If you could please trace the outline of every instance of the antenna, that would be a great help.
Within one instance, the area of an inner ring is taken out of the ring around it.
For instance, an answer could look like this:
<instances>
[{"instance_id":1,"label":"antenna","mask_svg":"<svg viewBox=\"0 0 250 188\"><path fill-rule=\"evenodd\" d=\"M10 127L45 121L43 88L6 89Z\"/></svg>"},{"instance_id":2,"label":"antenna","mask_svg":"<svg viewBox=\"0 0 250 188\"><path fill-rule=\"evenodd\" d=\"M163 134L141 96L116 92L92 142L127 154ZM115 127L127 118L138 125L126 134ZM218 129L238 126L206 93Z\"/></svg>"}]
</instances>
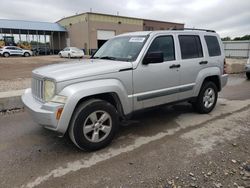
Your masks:
<instances>
[{"instance_id":1,"label":"antenna","mask_svg":"<svg viewBox=\"0 0 250 188\"><path fill-rule=\"evenodd\" d=\"M117 16L119 16L119 11L117 11Z\"/></svg>"},{"instance_id":2,"label":"antenna","mask_svg":"<svg viewBox=\"0 0 250 188\"><path fill-rule=\"evenodd\" d=\"M90 8L90 12L92 13L92 8Z\"/></svg>"}]
</instances>

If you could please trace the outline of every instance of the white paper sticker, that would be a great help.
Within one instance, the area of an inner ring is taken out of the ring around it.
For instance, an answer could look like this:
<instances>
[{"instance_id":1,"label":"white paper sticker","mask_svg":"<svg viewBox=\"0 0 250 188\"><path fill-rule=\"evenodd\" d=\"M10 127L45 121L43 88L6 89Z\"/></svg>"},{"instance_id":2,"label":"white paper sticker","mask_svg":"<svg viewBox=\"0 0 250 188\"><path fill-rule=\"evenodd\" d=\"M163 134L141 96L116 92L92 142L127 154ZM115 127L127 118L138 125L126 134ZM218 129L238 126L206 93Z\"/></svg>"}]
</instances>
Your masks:
<instances>
[{"instance_id":1,"label":"white paper sticker","mask_svg":"<svg viewBox=\"0 0 250 188\"><path fill-rule=\"evenodd\" d=\"M136 42L140 43L144 42L145 38L143 37L134 37L130 38L129 42Z\"/></svg>"}]
</instances>

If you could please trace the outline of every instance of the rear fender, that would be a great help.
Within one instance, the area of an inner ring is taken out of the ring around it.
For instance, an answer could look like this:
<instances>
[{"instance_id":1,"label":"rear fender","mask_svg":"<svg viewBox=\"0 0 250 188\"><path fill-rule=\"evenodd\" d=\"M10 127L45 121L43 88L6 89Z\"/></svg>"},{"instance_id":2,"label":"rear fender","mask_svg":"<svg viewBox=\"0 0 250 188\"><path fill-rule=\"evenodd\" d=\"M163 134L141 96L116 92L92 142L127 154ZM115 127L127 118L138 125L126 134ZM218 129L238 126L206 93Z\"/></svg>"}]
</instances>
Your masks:
<instances>
[{"instance_id":1,"label":"rear fender","mask_svg":"<svg viewBox=\"0 0 250 188\"><path fill-rule=\"evenodd\" d=\"M221 84L221 78L220 80L221 71L219 67L210 67L208 68L202 69L199 73L196 79L196 83L194 92L194 96L198 96L202 85L204 81L207 77L214 76L218 76L220 84Z\"/></svg>"}]
</instances>

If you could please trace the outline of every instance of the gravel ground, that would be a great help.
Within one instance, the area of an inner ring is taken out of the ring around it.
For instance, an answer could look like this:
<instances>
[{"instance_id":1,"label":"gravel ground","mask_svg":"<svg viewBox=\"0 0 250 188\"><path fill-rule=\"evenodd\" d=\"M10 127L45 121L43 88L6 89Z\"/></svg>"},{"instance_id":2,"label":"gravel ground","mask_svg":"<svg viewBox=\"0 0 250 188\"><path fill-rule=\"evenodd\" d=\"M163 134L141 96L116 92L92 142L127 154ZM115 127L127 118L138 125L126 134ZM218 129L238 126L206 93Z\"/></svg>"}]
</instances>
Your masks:
<instances>
[{"instance_id":1,"label":"gravel ground","mask_svg":"<svg viewBox=\"0 0 250 188\"><path fill-rule=\"evenodd\" d=\"M19 90L27 88L29 88L31 84L31 79L29 78L18 78L20 79L8 80L0 80L0 92L3 92L13 90Z\"/></svg>"},{"instance_id":2,"label":"gravel ground","mask_svg":"<svg viewBox=\"0 0 250 188\"><path fill-rule=\"evenodd\" d=\"M54 55L52 56L44 56L26 57L28 58L22 57L12 57L6 58L0 57L0 92L8 91L13 90L17 90L24 89L30 87L31 79L31 71L36 68L47 65L52 64L61 63L65 63L77 60L75 59L59 58L58 56Z\"/></svg>"}]
</instances>

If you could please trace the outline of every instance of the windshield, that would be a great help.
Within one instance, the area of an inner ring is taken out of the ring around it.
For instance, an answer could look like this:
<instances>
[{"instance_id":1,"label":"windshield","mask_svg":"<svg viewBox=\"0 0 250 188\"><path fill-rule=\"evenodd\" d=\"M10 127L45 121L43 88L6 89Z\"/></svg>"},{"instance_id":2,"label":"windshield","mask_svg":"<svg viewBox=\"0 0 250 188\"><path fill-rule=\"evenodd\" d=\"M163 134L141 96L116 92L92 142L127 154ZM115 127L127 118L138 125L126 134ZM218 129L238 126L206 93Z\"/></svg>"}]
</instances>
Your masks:
<instances>
[{"instance_id":1,"label":"windshield","mask_svg":"<svg viewBox=\"0 0 250 188\"><path fill-rule=\"evenodd\" d=\"M105 59L123 61L135 61L146 41L147 37L148 36L122 36L124 37L119 37L108 40L95 54L92 58L97 59Z\"/></svg>"}]
</instances>

